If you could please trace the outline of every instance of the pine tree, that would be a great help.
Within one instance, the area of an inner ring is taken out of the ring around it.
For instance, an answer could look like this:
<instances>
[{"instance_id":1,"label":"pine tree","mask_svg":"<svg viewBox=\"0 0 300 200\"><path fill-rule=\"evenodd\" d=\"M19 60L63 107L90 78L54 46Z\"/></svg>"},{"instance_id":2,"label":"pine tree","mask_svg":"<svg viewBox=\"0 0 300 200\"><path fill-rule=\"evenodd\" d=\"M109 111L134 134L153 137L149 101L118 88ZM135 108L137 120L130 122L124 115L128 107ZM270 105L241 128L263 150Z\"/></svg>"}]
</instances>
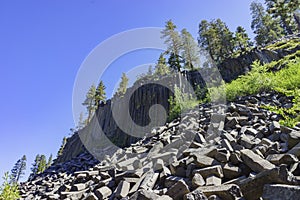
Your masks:
<instances>
[{"instance_id":1,"label":"pine tree","mask_svg":"<svg viewBox=\"0 0 300 200\"><path fill-rule=\"evenodd\" d=\"M37 174L38 174L38 167L40 160L40 156L38 153L35 158L34 163L32 165L31 169L31 173L29 177L29 181L30 180Z\"/></svg>"},{"instance_id":2,"label":"pine tree","mask_svg":"<svg viewBox=\"0 0 300 200\"><path fill-rule=\"evenodd\" d=\"M86 105L87 111L88 109L88 114L87 123L89 123L94 113L96 108L95 105L96 88L95 85L92 85L89 89L88 94L87 92L86 98L83 104L85 107Z\"/></svg>"},{"instance_id":3,"label":"pine tree","mask_svg":"<svg viewBox=\"0 0 300 200\"><path fill-rule=\"evenodd\" d=\"M276 0L265 0L267 7L267 12L275 19L279 19L281 27L283 28L286 34L292 34L296 31L297 27L297 25L293 16L294 12L300 7L300 1L298 0L280 0L282 1Z\"/></svg>"},{"instance_id":4,"label":"pine tree","mask_svg":"<svg viewBox=\"0 0 300 200\"><path fill-rule=\"evenodd\" d=\"M166 63L166 59L165 59L163 54L160 54L159 58L156 65L154 74L160 76L161 76L165 75L169 73L169 69Z\"/></svg>"},{"instance_id":5,"label":"pine tree","mask_svg":"<svg viewBox=\"0 0 300 200\"><path fill-rule=\"evenodd\" d=\"M25 155L23 155L23 157L17 161L12 170L11 171L11 182L13 183L17 183L21 177L25 174L26 166L26 162L27 160Z\"/></svg>"},{"instance_id":6,"label":"pine tree","mask_svg":"<svg viewBox=\"0 0 300 200\"><path fill-rule=\"evenodd\" d=\"M233 34L229 29L227 25L222 21L222 20L219 19L215 20L210 21L212 22L208 22L205 20L201 21L199 27L199 38L198 40L200 47L208 51L213 60L217 62L218 63L222 62L225 58L232 56L234 51L234 41Z\"/></svg>"},{"instance_id":7,"label":"pine tree","mask_svg":"<svg viewBox=\"0 0 300 200\"><path fill-rule=\"evenodd\" d=\"M281 37L283 33L283 29L281 28L278 20L277 19L273 19L264 9L261 3L256 2L252 2L250 6L251 13L252 17L251 27L255 34L256 34L255 39L256 43L259 45L264 45Z\"/></svg>"},{"instance_id":8,"label":"pine tree","mask_svg":"<svg viewBox=\"0 0 300 200\"><path fill-rule=\"evenodd\" d=\"M96 110L102 102L105 103L106 98L106 94L105 90L106 88L103 82L104 81L100 81L100 82L97 87L95 94L95 104Z\"/></svg>"},{"instance_id":9,"label":"pine tree","mask_svg":"<svg viewBox=\"0 0 300 200\"><path fill-rule=\"evenodd\" d=\"M213 24L213 27L215 27L218 36L219 42L218 56L220 61L224 60L224 59L229 57L233 54L234 48L234 41L233 34L229 29L227 25L221 19L217 19Z\"/></svg>"},{"instance_id":10,"label":"pine tree","mask_svg":"<svg viewBox=\"0 0 300 200\"><path fill-rule=\"evenodd\" d=\"M65 137L64 137L61 145L59 150L57 154L57 158L63 154L64 149L67 142L67 138Z\"/></svg>"},{"instance_id":11,"label":"pine tree","mask_svg":"<svg viewBox=\"0 0 300 200\"><path fill-rule=\"evenodd\" d=\"M197 44L191 34L185 29L184 28L181 32L182 48L183 49L182 54L182 58L184 59L185 67L186 68L189 70L194 70L194 67L199 65L199 51L200 51L197 45Z\"/></svg>"},{"instance_id":12,"label":"pine tree","mask_svg":"<svg viewBox=\"0 0 300 200\"><path fill-rule=\"evenodd\" d=\"M117 91L117 94L121 96L123 96L126 92L128 86L128 82L129 80L125 73L122 73L121 81L119 85L119 87Z\"/></svg>"},{"instance_id":13,"label":"pine tree","mask_svg":"<svg viewBox=\"0 0 300 200\"><path fill-rule=\"evenodd\" d=\"M238 26L235 33L235 50L237 55L241 53L241 52L245 52L249 51L253 44L252 43L246 32L246 31L243 27L239 26Z\"/></svg>"},{"instance_id":14,"label":"pine tree","mask_svg":"<svg viewBox=\"0 0 300 200\"><path fill-rule=\"evenodd\" d=\"M164 30L161 32L162 34L161 38L165 39L165 43L167 46L167 50L170 55L169 61L170 67L171 67L179 72L181 71L180 60L180 53L182 46L180 35L176 29L177 28L175 24L170 20L166 22L166 24Z\"/></svg>"},{"instance_id":15,"label":"pine tree","mask_svg":"<svg viewBox=\"0 0 300 200\"><path fill-rule=\"evenodd\" d=\"M45 155L41 155L40 158L39 163L38 161L37 174L44 172L47 167L46 155L45 157Z\"/></svg>"},{"instance_id":16,"label":"pine tree","mask_svg":"<svg viewBox=\"0 0 300 200\"><path fill-rule=\"evenodd\" d=\"M53 159L53 157L51 153L50 155L47 162L46 167L47 168L49 168L51 166Z\"/></svg>"},{"instance_id":17,"label":"pine tree","mask_svg":"<svg viewBox=\"0 0 300 200\"><path fill-rule=\"evenodd\" d=\"M216 41L217 36L215 31L211 28L211 23L205 20L202 20L199 25L199 30L198 35L199 33L198 42L199 46L203 48L204 50L208 51L209 54L213 60L216 60L215 55L216 55L216 51L215 53L214 48Z\"/></svg>"}]
</instances>

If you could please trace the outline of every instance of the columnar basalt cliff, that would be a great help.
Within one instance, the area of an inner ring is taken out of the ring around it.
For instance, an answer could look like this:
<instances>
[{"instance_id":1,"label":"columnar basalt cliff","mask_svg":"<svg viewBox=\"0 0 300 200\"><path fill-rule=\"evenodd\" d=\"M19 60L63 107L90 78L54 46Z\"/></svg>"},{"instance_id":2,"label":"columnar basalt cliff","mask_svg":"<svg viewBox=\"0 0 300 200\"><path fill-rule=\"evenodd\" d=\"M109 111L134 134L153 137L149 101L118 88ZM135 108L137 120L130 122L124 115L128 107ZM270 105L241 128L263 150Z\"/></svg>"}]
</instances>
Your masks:
<instances>
[{"instance_id":1,"label":"columnar basalt cliff","mask_svg":"<svg viewBox=\"0 0 300 200\"><path fill-rule=\"evenodd\" d=\"M116 96L100 106L89 125L79 131L69 138L62 154L53 165L27 182L20 184L20 191L21 199L70 199L100 200L104 199L141 200L213 200L255 200L259 199L274 200L280 199L298 200L300 195L300 122L291 129L278 123L283 119L283 115L266 110L267 105L272 105L279 109L296 106L295 96L287 96L281 93L268 90L237 98L233 101L218 105L208 103L202 104L194 109L185 111L185 115L164 124L164 113L160 110L150 111L153 105L160 104L168 113L169 109L168 99L173 93L168 87L168 83L173 84L175 79L177 84L181 83L180 79L170 76L158 77L159 81L165 80L166 85L160 85L144 77L136 82L133 87L129 88L124 96ZM299 49L299 44L293 48L285 49L275 48L267 50L254 50L237 58L228 60L222 63L219 68L224 80L228 82L251 69L251 63L256 60L266 63L276 60L295 52ZM203 69L199 71L187 72L184 76L193 87L204 87L208 84L204 81L210 74L214 80L217 72L209 69ZM133 134L135 126L143 127L152 122L156 120L162 123L151 129L147 129L143 138ZM280 61L280 67L272 70L279 70L283 68ZM107 141L104 140L101 134L105 134ZM126 123L126 130L121 128ZM298 56L294 54L288 58ZM123 120L117 122L118 117Z\"/></svg>"},{"instance_id":2,"label":"columnar basalt cliff","mask_svg":"<svg viewBox=\"0 0 300 200\"><path fill-rule=\"evenodd\" d=\"M168 113L169 109L168 100L171 94L169 89L160 86L148 84L144 85L143 79L136 82L134 86L128 89L128 91L125 95L125 98L130 98L129 102L130 114L133 121L139 125L143 126L149 124L149 117L148 113L151 106L157 104L162 105ZM229 82L239 76L247 73L251 69L251 65L255 60L259 60L262 63L267 63L281 59L285 56L293 53L300 49L300 45L292 49L279 49L275 50L261 49L263 50L255 49L248 53L235 58L229 59L217 66L224 81ZM112 141L119 146L127 146L139 139L123 133L123 132L115 122L111 110L111 105L113 100L109 100L106 104L101 105L96 114L98 120L94 121L100 124L101 128ZM63 154L56 159L56 163L64 162L76 156L85 151L84 145L83 145L77 131L72 137L68 138ZM203 69L199 71L186 72L185 77L191 84L194 87L198 86L202 88L206 86L203 76L211 76L213 72L209 69ZM292 39L297 36L292 36L288 39ZM95 126L93 123L88 126ZM132 96L128 96L132 91Z\"/></svg>"}]
</instances>

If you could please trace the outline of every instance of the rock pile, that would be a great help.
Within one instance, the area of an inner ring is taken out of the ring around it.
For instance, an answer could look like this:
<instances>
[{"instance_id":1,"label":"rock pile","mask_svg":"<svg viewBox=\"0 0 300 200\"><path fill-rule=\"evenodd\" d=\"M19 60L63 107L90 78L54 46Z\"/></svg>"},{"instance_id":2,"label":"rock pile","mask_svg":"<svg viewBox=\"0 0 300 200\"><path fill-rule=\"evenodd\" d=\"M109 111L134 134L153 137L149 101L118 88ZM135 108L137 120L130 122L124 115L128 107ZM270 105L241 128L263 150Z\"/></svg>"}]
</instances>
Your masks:
<instances>
[{"instance_id":1,"label":"rock pile","mask_svg":"<svg viewBox=\"0 0 300 200\"><path fill-rule=\"evenodd\" d=\"M278 199L298 199L300 195L300 163L298 159L300 155L300 125L292 129L279 125L280 116L271 112L261 109L260 106L265 104L278 105L283 107L292 105L292 99L276 93L265 93L257 95L245 97L227 105L226 113L216 113L214 107L209 105L201 105L197 112L201 114L197 118L194 111L190 111L184 118L175 120L165 126L154 129L151 137L144 138L127 148L100 162L96 161L90 154L85 153L65 163L52 166L43 173L38 175L32 180L21 184L21 193L22 199L83 199L92 200L101 199L166 200L170 199L203 200L223 199L227 200L242 199L253 200L262 198L271 200ZM187 148L183 148L179 141L190 139L184 133L189 133L194 136ZM170 148L165 148L168 144Z\"/></svg>"}]
</instances>

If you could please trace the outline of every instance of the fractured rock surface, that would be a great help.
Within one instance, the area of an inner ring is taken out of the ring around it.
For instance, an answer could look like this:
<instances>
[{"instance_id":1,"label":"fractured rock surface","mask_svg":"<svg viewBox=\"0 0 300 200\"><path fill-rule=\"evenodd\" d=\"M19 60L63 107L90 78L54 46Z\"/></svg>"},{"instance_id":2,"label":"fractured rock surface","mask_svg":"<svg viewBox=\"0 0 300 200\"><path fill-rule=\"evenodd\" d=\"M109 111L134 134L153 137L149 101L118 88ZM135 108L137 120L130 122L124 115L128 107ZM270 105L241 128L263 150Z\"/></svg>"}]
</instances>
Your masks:
<instances>
[{"instance_id":1,"label":"fractured rock surface","mask_svg":"<svg viewBox=\"0 0 300 200\"><path fill-rule=\"evenodd\" d=\"M185 117L154 129L151 136L143 138L134 144L104 160L98 161L90 154L86 152L66 162L53 165L43 173L37 175L27 182L21 183L20 187L21 199L86 199L90 200L105 199L137 199L154 200L185 199L190 200L223 199L227 200L244 199L298 199L300 188L300 139L299 128L287 128L279 124L280 116L260 108L260 105L270 104L275 105L291 103L290 99L279 94L273 93L264 93L254 96L244 97L227 105L227 109L204 104L196 111L189 111ZM224 112L218 112L223 109Z\"/></svg>"}]
</instances>

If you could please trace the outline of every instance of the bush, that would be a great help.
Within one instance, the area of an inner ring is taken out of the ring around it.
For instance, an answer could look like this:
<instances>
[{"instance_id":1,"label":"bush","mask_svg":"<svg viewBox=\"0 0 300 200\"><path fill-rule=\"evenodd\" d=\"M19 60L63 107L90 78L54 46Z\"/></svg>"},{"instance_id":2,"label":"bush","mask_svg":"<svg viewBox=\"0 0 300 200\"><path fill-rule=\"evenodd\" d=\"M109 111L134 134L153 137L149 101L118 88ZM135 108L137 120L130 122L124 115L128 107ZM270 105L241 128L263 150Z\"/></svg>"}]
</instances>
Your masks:
<instances>
[{"instance_id":1,"label":"bush","mask_svg":"<svg viewBox=\"0 0 300 200\"><path fill-rule=\"evenodd\" d=\"M0 192L1 192L0 196L0 200L15 200L19 198L20 198L19 192L18 189L18 184L14 182L9 181L9 175L7 171L3 177L4 181L1 187L0 188Z\"/></svg>"},{"instance_id":2,"label":"bush","mask_svg":"<svg viewBox=\"0 0 300 200\"><path fill-rule=\"evenodd\" d=\"M292 127L298 122L300 121L300 78L300 58L296 54L293 56L288 56L278 61L275 61L268 64L262 65L257 61L253 63L251 71L245 75L243 75L229 83L219 87L220 88L209 88L210 93L208 95L207 99L211 99L212 94L216 98L222 98L222 94L216 95L220 89L224 89L221 87L225 87L226 95L227 100L232 101L241 96L256 94L260 92L267 91L276 91L284 94L287 96L293 96L293 107L288 109L286 108L267 106L263 107L281 115L285 119L280 121L284 125ZM283 64L284 62L284 67L281 68L281 70L273 72L272 69L279 64Z\"/></svg>"},{"instance_id":3,"label":"bush","mask_svg":"<svg viewBox=\"0 0 300 200\"><path fill-rule=\"evenodd\" d=\"M174 119L179 117L181 113L185 111L196 107L199 103L195 98L183 93L182 92L177 86L175 86L174 91L174 97L172 96L168 99L170 107L169 112L168 121L172 121Z\"/></svg>"}]
</instances>

